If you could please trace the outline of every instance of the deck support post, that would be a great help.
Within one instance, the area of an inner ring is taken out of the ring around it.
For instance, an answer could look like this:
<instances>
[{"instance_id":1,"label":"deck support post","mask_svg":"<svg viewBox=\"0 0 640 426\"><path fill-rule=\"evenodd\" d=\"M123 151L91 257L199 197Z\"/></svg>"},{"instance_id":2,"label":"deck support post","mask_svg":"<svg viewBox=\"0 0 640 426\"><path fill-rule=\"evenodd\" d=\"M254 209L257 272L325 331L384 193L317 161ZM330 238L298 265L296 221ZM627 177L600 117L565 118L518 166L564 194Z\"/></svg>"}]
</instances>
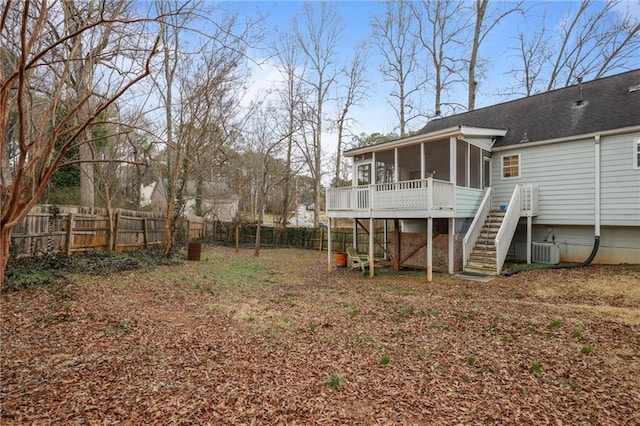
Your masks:
<instances>
[{"instance_id":1,"label":"deck support post","mask_svg":"<svg viewBox=\"0 0 640 426\"><path fill-rule=\"evenodd\" d=\"M395 243L394 248L394 254L393 267L396 272L398 272L400 267L401 259L401 243L400 222L398 219L394 219L394 239Z\"/></svg>"},{"instance_id":2,"label":"deck support post","mask_svg":"<svg viewBox=\"0 0 640 426\"><path fill-rule=\"evenodd\" d=\"M328 261L328 272L333 272L332 253L332 233L331 220L328 220L327 227L327 239Z\"/></svg>"},{"instance_id":3,"label":"deck support post","mask_svg":"<svg viewBox=\"0 0 640 426\"><path fill-rule=\"evenodd\" d=\"M532 217L529 213L527 216L527 264L531 264L532 262L532 252L531 254L532 246Z\"/></svg>"},{"instance_id":4,"label":"deck support post","mask_svg":"<svg viewBox=\"0 0 640 426\"><path fill-rule=\"evenodd\" d=\"M371 217L369 220L369 251L368 249L369 255L369 276L372 278L374 275L374 219Z\"/></svg>"},{"instance_id":5,"label":"deck support post","mask_svg":"<svg viewBox=\"0 0 640 426\"><path fill-rule=\"evenodd\" d=\"M432 268L433 246L433 240L432 242L433 234L433 218L429 217L427 220L427 281L431 284L433 278L432 273Z\"/></svg>"},{"instance_id":6,"label":"deck support post","mask_svg":"<svg viewBox=\"0 0 640 426\"><path fill-rule=\"evenodd\" d=\"M384 244L383 242L384 248L384 260L387 261L390 259L389 250L389 246L390 242L389 238L388 219L384 219Z\"/></svg>"},{"instance_id":7,"label":"deck support post","mask_svg":"<svg viewBox=\"0 0 640 426\"><path fill-rule=\"evenodd\" d=\"M455 218L449 218L448 221L448 270L449 274L454 274L455 264L454 254L455 252L454 248L455 240Z\"/></svg>"},{"instance_id":8,"label":"deck support post","mask_svg":"<svg viewBox=\"0 0 640 426\"><path fill-rule=\"evenodd\" d=\"M352 243L353 247L357 250L358 247L357 242L357 222L358 220L354 218L353 225Z\"/></svg>"}]
</instances>

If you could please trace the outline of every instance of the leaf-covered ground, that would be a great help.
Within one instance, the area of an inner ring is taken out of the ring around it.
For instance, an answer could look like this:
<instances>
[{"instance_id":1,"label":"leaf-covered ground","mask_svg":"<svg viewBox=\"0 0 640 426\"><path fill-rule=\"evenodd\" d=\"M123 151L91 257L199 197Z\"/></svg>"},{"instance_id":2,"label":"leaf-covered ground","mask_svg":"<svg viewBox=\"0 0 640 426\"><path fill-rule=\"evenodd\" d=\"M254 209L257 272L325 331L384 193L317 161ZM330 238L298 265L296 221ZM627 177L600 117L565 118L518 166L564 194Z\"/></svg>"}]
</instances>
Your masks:
<instances>
[{"instance_id":1,"label":"leaf-covered ground","mask_svg":"<svg viewBox=\"0 0 640 426\"><path fill-rule=\"evenodd\" d=\"M436 274L433 283L427 285L424 272L380 270L373 280L345 269L327 273L326 254L297 250L263 250L257 259L249 251L207 246L200 261L118 273L110 276L74 275L71 281L1 295L1 358L0 423L5 424L344 424L565 424L639 425L640 417L640 266L593 266L583 269L527 272L481 284Z\"/></svg>"}]
</instances>

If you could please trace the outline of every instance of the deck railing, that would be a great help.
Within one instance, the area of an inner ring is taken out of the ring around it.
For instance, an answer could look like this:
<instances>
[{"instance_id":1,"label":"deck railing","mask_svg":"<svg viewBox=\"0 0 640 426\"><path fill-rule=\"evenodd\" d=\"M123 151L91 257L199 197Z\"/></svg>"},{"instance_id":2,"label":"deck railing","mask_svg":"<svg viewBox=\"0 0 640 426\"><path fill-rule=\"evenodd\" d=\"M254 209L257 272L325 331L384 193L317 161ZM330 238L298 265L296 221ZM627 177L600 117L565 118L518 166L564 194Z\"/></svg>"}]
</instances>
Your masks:
<instances>
[{"instance_id":1,"label":"deck railing","mask_svg":"<svg viewBox=\"0 0 640 426\"><path fill-rule=\"evenodd\" d=\"M514 234L521 216L534 216L538 214L538 184L518 184L515 188L508 206L505 213L502 224L495 238L496 253L497 273L500 274L509 248Z\"/></svg>"},{"instance_id":2,"label":"deck railing","mask_svg":"<svg viewBox=\"0 0 640 426\"><path fill-rule=\"evenodd\" d=\"M353 211L364 210L412 210L453 209L455 205L455 185L449 182L427 178L429 179L416 180L342 188L331 188L327 190L327 210Z\"/></svg>"}]
</instances>

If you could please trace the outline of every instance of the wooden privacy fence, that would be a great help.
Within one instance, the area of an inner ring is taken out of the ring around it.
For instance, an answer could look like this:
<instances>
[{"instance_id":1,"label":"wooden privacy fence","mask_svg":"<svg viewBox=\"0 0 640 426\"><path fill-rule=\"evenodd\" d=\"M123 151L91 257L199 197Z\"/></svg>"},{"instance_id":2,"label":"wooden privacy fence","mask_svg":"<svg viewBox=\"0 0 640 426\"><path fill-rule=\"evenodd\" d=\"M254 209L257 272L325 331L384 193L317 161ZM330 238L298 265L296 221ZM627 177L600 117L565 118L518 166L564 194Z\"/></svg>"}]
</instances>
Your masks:
<instances>
[{"instance_id":1,"label":"wooden privacy fence","mask_svg":"<svg viewBox=\"0 0 640 426\"><path fill-rule=\"evenodd\" d=\"M69 254L92 250L108 250L121 251L145 248L161 244L164 236L166 219L162 214L119 209L89 208L74 206L37 205L12 232L10 252L13 257L24 257L63 252ZM204 219L197 217L184 218L184 234L190 239L197 239L203 237Z\"/></svg>"},{"instance_id":2,"label":"wooden privacy fence","mask_svg":"<svg viewBox=\"0 0 640 426\"><path fill-rule=\"evenodd\" d=\"M122 251L139 249L161 244L164 236L166 220L163 214L119 209L90 208L75 206L36 205L25 219L12 232L10 252L12 257L26 257L54 253L64 253L68 255L91 250L107 250ZM178 242L190 241L202 239L230 244L236 244L236 231L239 244L246 246L255 244L257 225L246 223L211 221L197 216L184 217L179 225ZM328 250L328 230L324 228L306 228L288 227L283 230L268 226L261 226L261 245L295 247L319 250ZM353 245L353 228L332 228L332 251L337 252L345 252L347 247ZM368 251L369 236L366 230L357 228L357 251L362 252ZM382 253L381 247L384 242L384 230L377 227L374 231L374 238L379 244L374 245L377 254Z\"/></svg>"}]
</instances>

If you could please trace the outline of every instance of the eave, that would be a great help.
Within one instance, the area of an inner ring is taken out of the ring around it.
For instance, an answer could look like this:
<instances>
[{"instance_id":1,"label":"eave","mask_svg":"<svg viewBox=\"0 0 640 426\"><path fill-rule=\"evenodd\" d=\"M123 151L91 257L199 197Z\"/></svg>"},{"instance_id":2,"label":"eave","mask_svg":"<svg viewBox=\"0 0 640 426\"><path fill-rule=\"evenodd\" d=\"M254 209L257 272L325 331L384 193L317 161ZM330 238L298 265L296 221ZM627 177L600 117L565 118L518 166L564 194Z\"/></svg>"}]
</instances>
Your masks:
<instances>
[{"instance_id":1,"label":"eave","mask_svg":"<svg viewBox=\"0 0 640 426\"><path fill-rule=\"evenodd\" d=\"M434 132L416 135L410 137L399 139L365 147L353 149L344 152L344 157L351 157L367 153L376 152L413 145L426 142L434 141L453 136L468 137L503 137L509 131L504 129L497 129L463 126L456 126L450 128L444 129Z\"/></svg>"}]
</instances>

